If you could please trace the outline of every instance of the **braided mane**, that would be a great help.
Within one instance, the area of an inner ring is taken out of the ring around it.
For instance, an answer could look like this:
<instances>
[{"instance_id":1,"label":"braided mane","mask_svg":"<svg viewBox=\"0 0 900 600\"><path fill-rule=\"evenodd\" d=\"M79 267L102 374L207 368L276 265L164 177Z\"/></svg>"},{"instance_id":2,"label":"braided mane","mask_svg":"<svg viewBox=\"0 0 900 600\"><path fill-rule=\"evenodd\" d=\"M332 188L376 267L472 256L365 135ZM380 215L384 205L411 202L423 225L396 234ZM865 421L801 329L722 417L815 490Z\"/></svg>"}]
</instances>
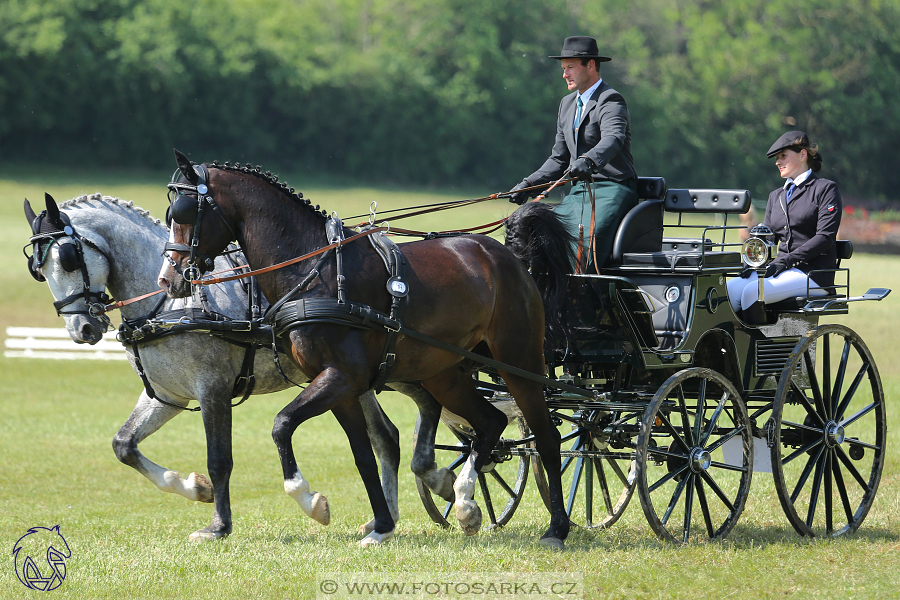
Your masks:
<instances>
[{"instance_id":1,"label":"braided mane","mask_svg":"<svg viewBox=\"0 0 900 600\"><path fill-rule=\"evenodd\" d=\"M126 201L115 197L103 195L98 193L87 195L82 195L62 202L58 204L60 209L71 207L77 207L78 204L87 203L93 201L98 201L116 205L129 209L148 219L155 225L161 225L160 219L154 218L149 211L134 205L134 201Z\"/></svg>"},{"instance_id":2,"label":"braided mane","mask_svg":"<svg viewBox=\"0 0 900 600\"><path fill-rule=\"evenodd\" d=\"M238 172L249 174L261 179L280 190L284 194L288 195L291 199L310 210L315 214L323 217L327 217L328 213L318 205L313 206L310 199L304 198L303 192L295 192L294 187L289 187L286 183L278 181L278 176L273 174L269 171L263 171L261 166L252 167L250 163L242 166L240 162L232 164L229 162L220 163L214 160L210 166L227 171Z\"/></svg>"}]
</instances>

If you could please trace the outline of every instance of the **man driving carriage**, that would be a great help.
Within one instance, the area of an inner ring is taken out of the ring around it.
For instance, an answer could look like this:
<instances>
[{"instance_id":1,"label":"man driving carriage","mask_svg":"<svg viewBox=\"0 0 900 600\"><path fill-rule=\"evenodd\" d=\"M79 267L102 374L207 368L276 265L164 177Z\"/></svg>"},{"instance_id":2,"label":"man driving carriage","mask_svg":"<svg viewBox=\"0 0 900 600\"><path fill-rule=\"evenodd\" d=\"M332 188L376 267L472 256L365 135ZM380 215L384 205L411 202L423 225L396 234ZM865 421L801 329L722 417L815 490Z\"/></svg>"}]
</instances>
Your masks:
<instances>
[{"instance_id":1,"label":"man driving carriage","mask_svg":"<svg viewBox=\"0 0 900 600\"><path fill-rule=\"evenodd\" d=\"M541 167L512 189L511 202L522 204L538 192L526 188L555 181L567 173L578 180L555 210L573 230L577 243L578 271L594 270L602 267L609 257L617 228L628 211L638 203L637 178L631 153L631 138L629 113L623 96L602 80L599 64L612 59L599 55L596 39L585 36L566 37L561 54L549 57L559 60L568 89L573 92L562 99L559 107L556 137L550 156Z\"/></svg>"}]
</instances>

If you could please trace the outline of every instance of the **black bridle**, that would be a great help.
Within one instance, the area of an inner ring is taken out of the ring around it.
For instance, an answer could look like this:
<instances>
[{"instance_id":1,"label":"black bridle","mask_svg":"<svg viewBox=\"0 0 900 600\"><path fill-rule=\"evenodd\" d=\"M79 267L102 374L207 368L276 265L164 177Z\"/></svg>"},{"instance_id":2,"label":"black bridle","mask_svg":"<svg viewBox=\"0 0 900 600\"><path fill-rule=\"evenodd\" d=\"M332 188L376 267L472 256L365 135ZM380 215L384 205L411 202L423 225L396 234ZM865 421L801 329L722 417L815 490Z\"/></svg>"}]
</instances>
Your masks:
<instances>
[{"instance_id":1,"label":"black bridle","mask_svg":"<svg viewBox=\"0 0 900 600\"><path fill-rule=\"evenodd\" d=\"M40 270L46 262L53 244L57 246L60 264L66 272L80 271L83 283L83 291L75 293L53 303L58 316L66 315L85 314L104 322L107 328L112 325L105 313L105 307L111 300L104 290L97 292L91 290L90 278L84 258L84 246L88 246L101 254L111 267L112 263L109 256L99 245L76 232L68 216L60 212L58 218L52 219L48 216L48 211L44 210L34 220L32 224L33 234L28 243L32 246L32 255L27 254L28 244L22 250L28 261L29 272L35 280L42 282L46 280ZM85 300L86 310L61 310L81 299Z\"/></svg>"},{"instance_id":2,"label":"black bridle","mask_svg":"<svg viewBox=\"0 0 900 600\"><path fill-rule=\"evenodd\" d=\"M199 252L200 228L204 207L208 205L224 224L230 233L232 241L237 239L236 232L214 201L209 189L209 172L206 166L193 164L193 168L198 178L197 185L181 182L182 174L180 170L176 170L168 187L170 204L166 214L166 223L170 228L172 222L194 226L190 245L166 241L163 255L178 272L178 266L168 254L169 250L188 254L188 267L181 275L187 282L199 280L202 274L213 269L215 257Z\"/></svg>"}]
</instances>

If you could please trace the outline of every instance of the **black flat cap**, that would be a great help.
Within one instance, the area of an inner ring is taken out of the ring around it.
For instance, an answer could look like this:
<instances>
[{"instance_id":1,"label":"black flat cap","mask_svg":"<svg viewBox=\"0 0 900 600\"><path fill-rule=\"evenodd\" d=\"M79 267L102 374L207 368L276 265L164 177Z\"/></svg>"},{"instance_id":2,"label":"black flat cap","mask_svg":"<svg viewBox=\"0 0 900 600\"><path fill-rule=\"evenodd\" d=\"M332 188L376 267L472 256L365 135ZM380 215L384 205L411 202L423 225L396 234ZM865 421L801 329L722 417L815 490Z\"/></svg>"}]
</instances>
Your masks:
<instances>
[{"instance_id":1,"label":"black flat cap","mask_svg":"<svg viewBox=\"0 0 900 600\"><path fill-rule=\"evenodd\" d=\"M594 38L586 36L570 36L565 39L561 55L557 56L549 56L549 58L558 59L581 58L594 59L600 62L606 62L611 60L611 57L600 56L597 43Z\"/></svg>"},{"instance_id":2,"label":"black flat cap","mask_svg":"<svg viewBox=\"0 0 900 600\"><path fill-rule=\"evenodd\" d=\"M775 156L784 149L791 149L797 151L804 148L810 148L809 138L803 131L790 131L782 135L769 149L767 153L767 158L771 158Z\"/></svg>"}]
</instances>

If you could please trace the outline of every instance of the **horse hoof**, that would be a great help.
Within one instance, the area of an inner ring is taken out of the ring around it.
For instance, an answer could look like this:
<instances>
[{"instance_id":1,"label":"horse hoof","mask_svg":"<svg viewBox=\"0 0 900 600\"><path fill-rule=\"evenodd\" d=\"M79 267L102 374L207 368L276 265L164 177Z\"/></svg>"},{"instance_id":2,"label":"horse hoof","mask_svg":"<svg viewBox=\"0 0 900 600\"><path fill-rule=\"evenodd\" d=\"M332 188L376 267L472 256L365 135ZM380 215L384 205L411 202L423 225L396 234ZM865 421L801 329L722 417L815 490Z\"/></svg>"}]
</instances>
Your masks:
<instances>
[{"instance_id":1,"label":"horse hoof","mask_svg":"<svg viewBox=\"0 0 900 600\"><path fill-rule=\"evenodd\" d=\"M365 536L373 532L375 528L375 518L366 523L360 526L358 530L358 533Z\"/></svg>"},{"instance_id":2,"label":"horse hoof","mask_svg":"<svg viewBox=\"0 0 900 600\"><path fill-rule=\"evenodd\" d=\"M322 525L326 526L330 524L330 510L326 497L316 492L313 496L311 504L312 510L309 516Z\"/></svg>"},{"instance_id":3,"label":"horse hoof","mask_svg":"<svg viewBox=\"0 0 900 600\"><path fill-rule=\"evenodd\" d=\"M208 530L198 530L189 535L189 541L194 542L204 542L213 541L227 537L227 533L207 531Z\"/></svg>"},{"instance_id":4,"label":"horse hoof","mask_svg":"<svg viewBox=\"0 0 900 600\"><path fill-rule=\"evenodd\" d=\"M480 531L482 520L482 512L476 503L472 501L462 501L457 506L456 515L461 527L467 536L471 536L476 534Z\"/></svg>"},{"instance_id":5,"label":"horse hoof","mask_svg":"<svg viewBox=\"0 0 900 600\"><path fill-rule=\"evenodd\" d=\"M371 532L359 542L361 547L366 548L375 546L379 546L386 542L394 536L394 529L386 533L380 534L374 531Z\"/></svg>"},{"instance_id":6,"label":"horse hoof","mask_svg":"<svg viewBox=\"0 0 900 600\"><path fill-rule=\"evenodd\" d=\"M214 503L214 493L213 486L209 479L203 474L192 472L186 480L188 489L193 489L196 495L196 501L207 503Z\"/></svg>"},{"instance_id":7,"label":"horse hoof","mask_svg":"<svg viewBox=\"0 0 900 600\"><path fill-rule=\"evenodd\" d=\"M565 551L564 541L558 538L552 537L546 537L540 539L540 544L541 544L553 550L560 551Z\"/></svg>"}]
</instances>

